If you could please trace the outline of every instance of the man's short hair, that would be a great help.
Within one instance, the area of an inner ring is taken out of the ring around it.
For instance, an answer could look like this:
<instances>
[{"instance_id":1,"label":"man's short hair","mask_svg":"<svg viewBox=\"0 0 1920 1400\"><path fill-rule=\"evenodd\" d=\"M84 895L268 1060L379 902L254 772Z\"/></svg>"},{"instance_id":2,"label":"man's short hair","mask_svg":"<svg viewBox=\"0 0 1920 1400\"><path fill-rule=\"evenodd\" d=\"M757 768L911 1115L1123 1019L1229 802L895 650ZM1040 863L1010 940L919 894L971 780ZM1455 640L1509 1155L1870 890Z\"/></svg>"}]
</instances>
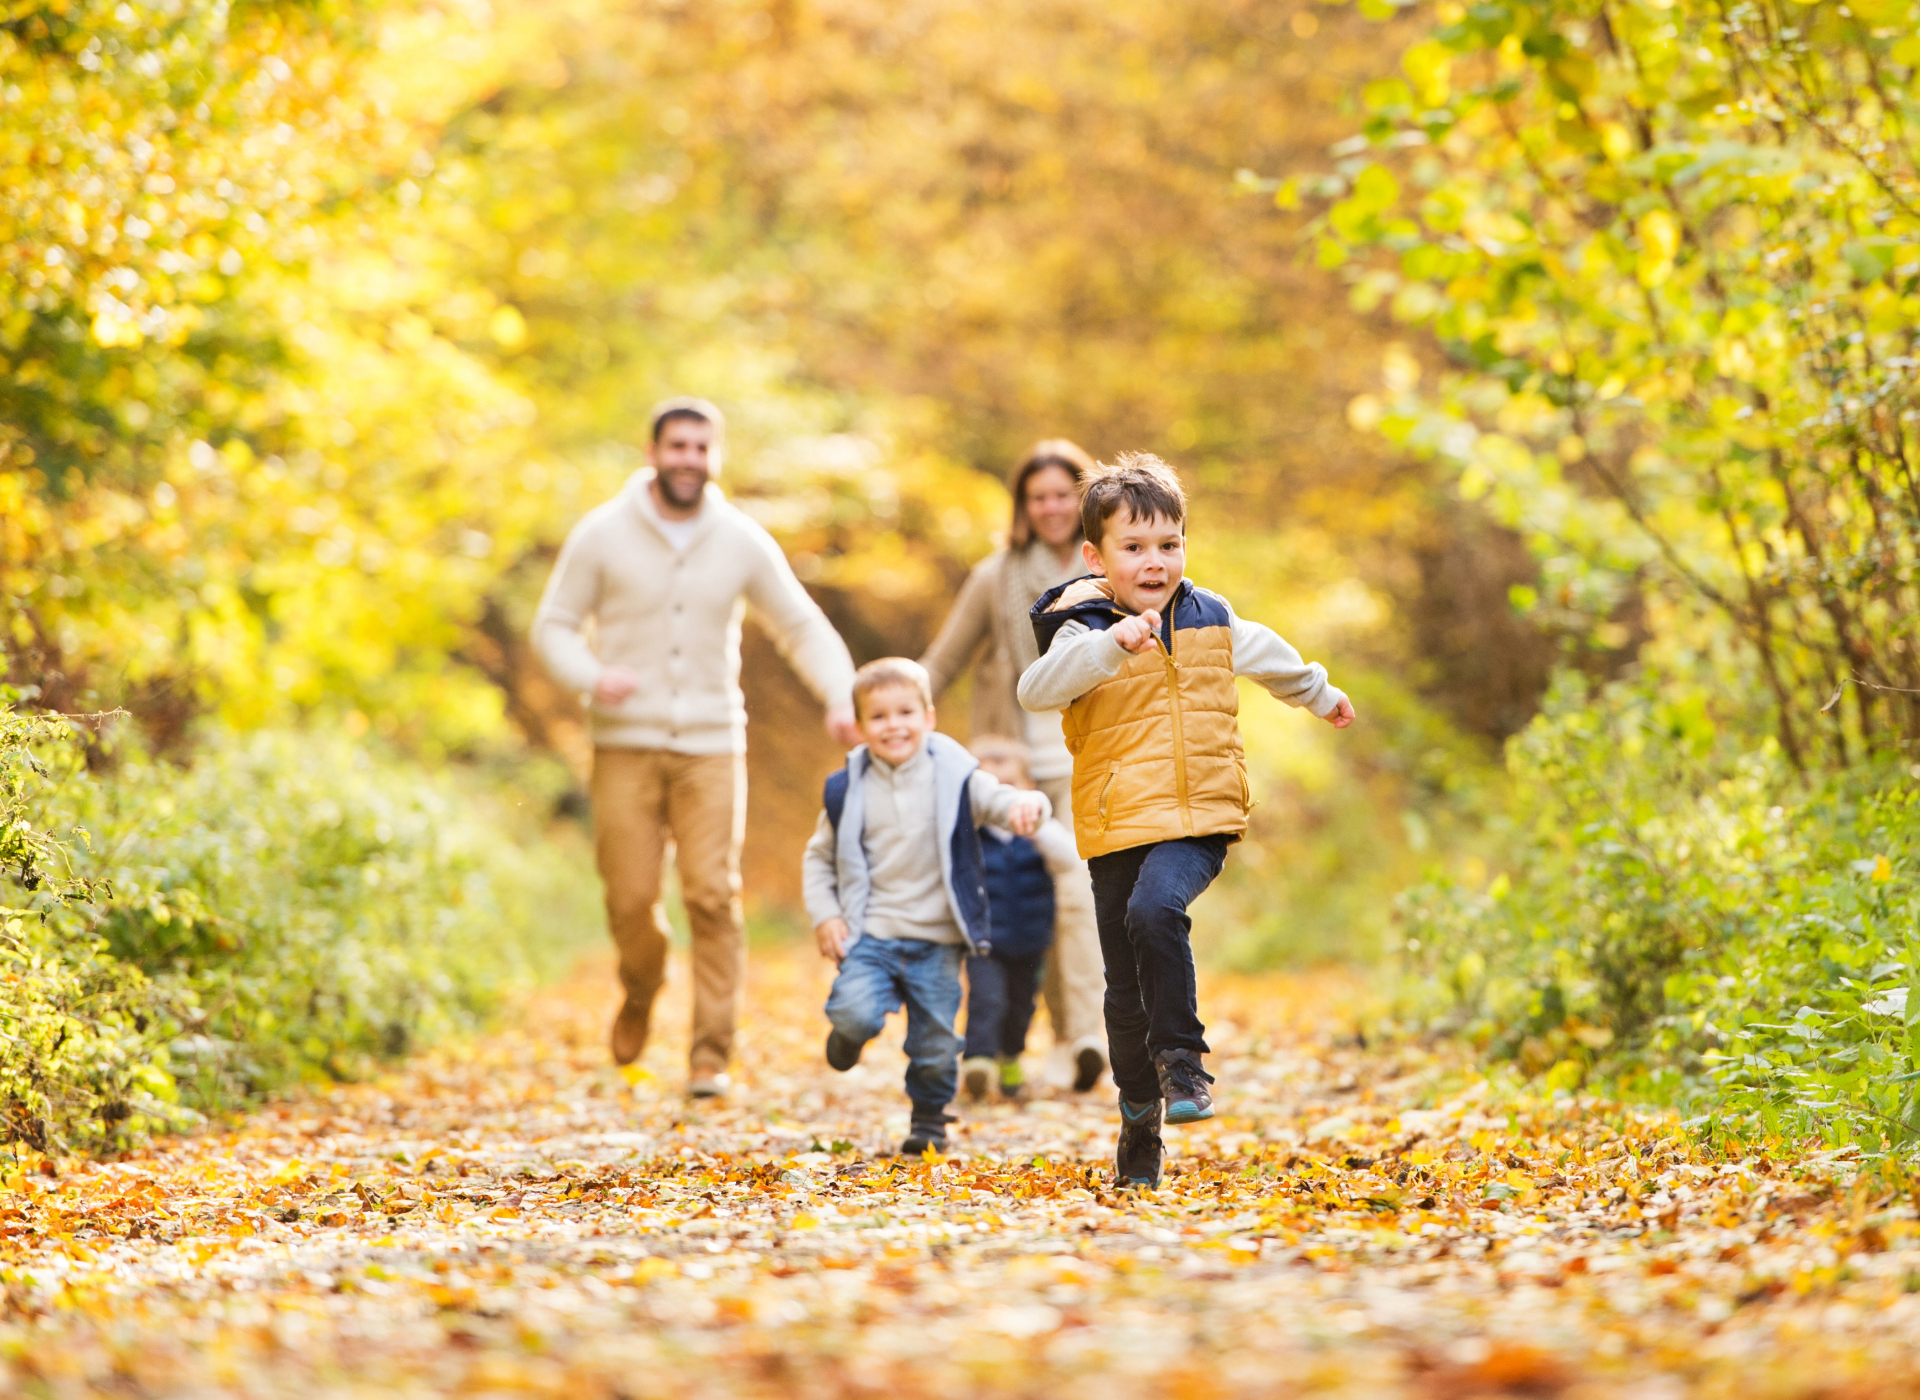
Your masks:
<instances>
[{"instance_id":1,"label":"man's short hair","mask_svg":"<svg viewBox=\"0 0 1920 1400\"><path fill-rule=\"evenodd\" d=\"M654 406L650 413L649 441L657 444L666 425L675 419L705 422L712 426L716 444L725 438L725 419L720 409L708 400L690 396L674 396L661 401Z\"/></svg>"},{"instance_id":2,"label":"man's short hair","mask_svg":"<svg viewBox=\"0 0 1920 1400\"><path fill-rule=\"evenodd\" d=\"M1029 746L1022 742L1006 736L989 734L975 737L968 746L972 754L981 761L1007 760L1016 763L1024 776L1031 777Z\"/></svg>"},{"instance_id":3,"label":"man's short hair","mask_svg":"<svg viewBox=\"0 0 1920 1400\"><path fill-rule=\"evenodd\" d=\"M852 684L852 701L857 717L861 715L861 703L865 696L878 689L895 686L906 686L914 689L926 707L932 708L933 702L929 673L916 660L900 657L887 657L866 663L857 670Z\"/></svg>"},{"instance_id":4,"label":"man's short hair","mask_svg":"<svg viewBox=\"0 0 1920 1400\"><path fill-rule=\"evenodd\" d=\"M1087 481L1082 498L1081 521L1084 538L1098 548L1103 541L1105 524L1124 507L1136 522L1159 517L1184 526L1186 506L1185 493L1174 470L1159 457L1146 453L1122 453L1112 466L1101 465Z\"/></svg>"}]
</instances>

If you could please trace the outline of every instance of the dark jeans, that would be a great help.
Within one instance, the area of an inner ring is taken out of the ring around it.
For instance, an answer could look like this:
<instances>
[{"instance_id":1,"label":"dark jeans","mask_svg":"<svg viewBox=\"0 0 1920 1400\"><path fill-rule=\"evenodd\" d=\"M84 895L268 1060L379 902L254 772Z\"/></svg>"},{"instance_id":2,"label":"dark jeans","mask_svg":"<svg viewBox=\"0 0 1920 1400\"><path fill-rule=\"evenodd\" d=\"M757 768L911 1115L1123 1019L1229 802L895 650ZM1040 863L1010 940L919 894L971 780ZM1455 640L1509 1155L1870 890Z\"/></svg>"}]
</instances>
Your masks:
<instances>
[{"instance_id":1,"label":"dark jeans","mask_svg":"<svg viewBox=\"0 0 1920 1400\"><path fill-rule=\"evenodd\" d=\"M1197 994L1187 906L1221 873L1229 838L1219 835L1160 842L1093 857L1089 862L1106 979L1104 1008L1113 1078L1123 1097L1138 1104L1160 1098L1154 1055L1170 1049L1208 1051L1197 1009Z\"/></svg>"},{"instance_id":2,"label":"dark jeans","mask_svg":"<svg viewBox=\"0 0 1920 1400\"><path fill-rule=\"evenodd\" d=\"M991 954L967 958L968 985L967 1018L964 1054L967 1058L980 1057L1012 1058L1022 1054L1032 1018L1045 954L1018 959Z\"/></svg>"},{"instance_id":3,"label":"dark jeans","mask_svg":"<svg viewBox=\"0 0 1920 1400\"><path fill-rule=\"evenodd\" d=\"M852 945L835 978L824 1011L839 1034L862 1045L881 1033L887 1016L905 1004L907 1019L904 1049L909 1061L905 1081L915 1122L940 1122L957 1089L960 1039L953 1027L961 1002L960 970L965 951L958 945L914 940L861 937Z\"/></svg>"}]
</instances>

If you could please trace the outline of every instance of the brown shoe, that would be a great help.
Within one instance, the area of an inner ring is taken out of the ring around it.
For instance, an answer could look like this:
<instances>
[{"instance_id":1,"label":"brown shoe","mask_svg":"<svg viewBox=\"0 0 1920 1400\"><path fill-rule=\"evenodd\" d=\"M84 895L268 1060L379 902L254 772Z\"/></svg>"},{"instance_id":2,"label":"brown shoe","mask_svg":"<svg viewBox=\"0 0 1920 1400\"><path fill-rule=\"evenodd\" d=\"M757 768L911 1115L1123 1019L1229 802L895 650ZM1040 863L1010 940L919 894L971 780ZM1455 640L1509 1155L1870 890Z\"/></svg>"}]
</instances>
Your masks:
<instances>
[{"instance_id":1,"label":"brown shoe","mask_svg":"<svg viewBox=\"0 0 1920 1400\"><path fill-rule=\"evenodd\" d=\"M624 1066L636 1060L645 1049L650 1023L650 1006L629 995L625 1000L612 1025L610 1040L612 1054L616 1064Z\"/></svg>"}]
</instances>

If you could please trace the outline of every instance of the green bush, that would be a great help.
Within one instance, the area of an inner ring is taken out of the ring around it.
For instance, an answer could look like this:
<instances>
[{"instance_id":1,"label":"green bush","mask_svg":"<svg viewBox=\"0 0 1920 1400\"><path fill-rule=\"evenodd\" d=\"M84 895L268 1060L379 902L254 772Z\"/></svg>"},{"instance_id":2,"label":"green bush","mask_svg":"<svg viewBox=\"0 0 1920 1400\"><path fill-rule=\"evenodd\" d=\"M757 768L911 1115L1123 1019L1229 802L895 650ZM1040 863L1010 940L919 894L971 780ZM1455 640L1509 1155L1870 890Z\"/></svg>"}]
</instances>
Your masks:
<instances>
[{"instance_id":1,"label":"green bush","mask_svg":"<svg viewBox=\"0 0 1920 1400\"><path fill-rule=\"evenodd\" d=\"M377 757L340 737L271 733L208 736L194 762L183 768L130 753L91 773L66 745L12 746L9 756L41 770L19 799L37 831L85 833L69 845L73 888L58 899L9 873L15 905L34 914L31 924L44 971L31 985L42 1000L77 979L105 999L140 1000L143 1019L133 1044L64 1051L74 1063L57 1069L42 1055L40 1073L65 1085L125 1062L117 1080L149 1085L154 1099L175 1079L184 1103L201 1109L231 1105L303 1078L363 1076L377 1061L482 1024L509 989L545 974L597 927L581 843L555 842L511 818L500 799ZM92 1121L141 1103L101 1092L86 1103L45 1092L37 1101L44 1140L89 1147L113 1140Z\"/></svg>"},{"instance_id":2,"label":"green bush","mask_svg":"<svg viewBox=\"0 0 1920 1400\"><path fill-rule=\"evenodd\" d=\"M1920 813L1907 769L1880 766L1811 779L1795 774L1774 746L1718 719L1706 697L1678 686L1618 685L1591 700L1571 678L1556 688L1541 718L1509 748L1514 805L1505 822L1503 871L1484 883L1433 878L1403 896L1404 958L1427 985L1443 989L1449 1022L1549 1082L1572 1088L1597 1069L1621 1088L1707 1109L1708 1121L1858 1144L1870 1155L1920 1144L1920 996L1906 1009L1920 966L1914 942Z\"/></svg>"},{"instance_id":3,"label":"green bush","mask_svg":"<svg viewBox=\"0 0 1920 1400\"><path fill-rule=\"evenodd\" d=\"M67 843L35 819L34 798L78 769L72 732L63 721L20 715L0 704L0 1139L42 1150L69 1143L98 1148L136 1137L155 1125L177 1120L171 1082L164 1068L167 1040L191 1006L110 955L77 914L86 901L108 899L109 891L74 870Z\"/></svg>"}]
</instances>

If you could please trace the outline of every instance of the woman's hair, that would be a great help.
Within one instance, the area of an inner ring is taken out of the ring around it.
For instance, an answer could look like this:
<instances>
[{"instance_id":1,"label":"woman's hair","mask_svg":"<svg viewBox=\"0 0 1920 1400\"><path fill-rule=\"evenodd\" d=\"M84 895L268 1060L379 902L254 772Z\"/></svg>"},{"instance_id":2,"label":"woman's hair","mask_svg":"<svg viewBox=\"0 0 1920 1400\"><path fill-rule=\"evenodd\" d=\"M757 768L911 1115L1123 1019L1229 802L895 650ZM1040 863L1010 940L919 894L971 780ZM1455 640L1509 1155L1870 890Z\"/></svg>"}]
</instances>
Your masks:
<instances>
[{"instance_id":1,"label":"woman's hair","mask_svg":"<svg viewBox=\"0 0 1920 1400\"><path fill-rule=\"evenodd\" d=\"M1013 500L1009 542L1013 548L1022 548L1031 542L1033 535L1032 524L1027 513L1025 494L1030 479L1039 472L1050 467L1058 467L1068 472L1078 486L1082 486L1095 469L1095 460L1083 449L1068 439L1047 439L1036 443L1010 477L1009 482Z\"/></svg>"}]
</instances>

